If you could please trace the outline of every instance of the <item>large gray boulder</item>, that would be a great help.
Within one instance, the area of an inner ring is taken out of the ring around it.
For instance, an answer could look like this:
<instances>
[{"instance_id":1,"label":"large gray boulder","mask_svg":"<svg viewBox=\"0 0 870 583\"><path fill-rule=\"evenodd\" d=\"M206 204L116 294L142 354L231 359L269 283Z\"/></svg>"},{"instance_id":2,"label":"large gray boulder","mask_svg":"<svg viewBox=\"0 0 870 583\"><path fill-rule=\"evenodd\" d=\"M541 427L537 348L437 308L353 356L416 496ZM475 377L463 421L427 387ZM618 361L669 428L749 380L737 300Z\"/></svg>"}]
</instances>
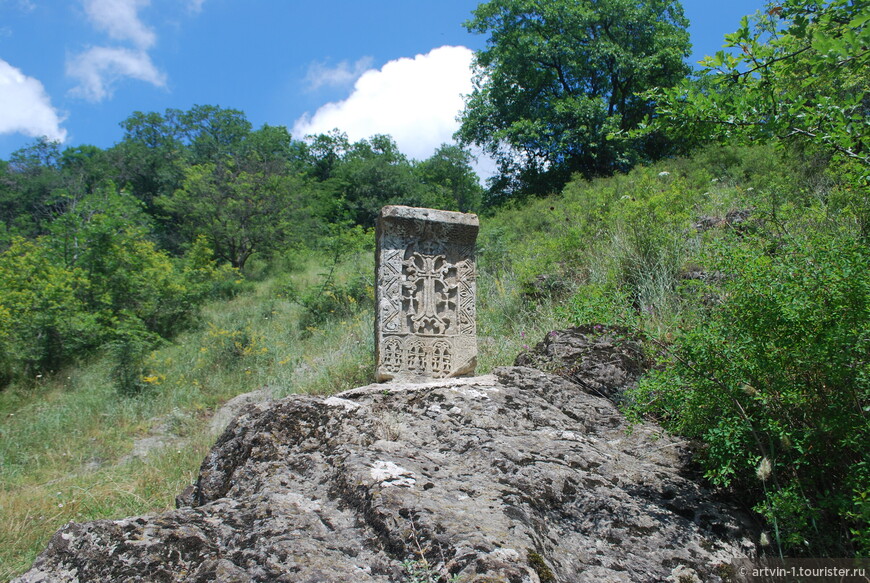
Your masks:
<instances>
[{"instance_id":1,"label":"large gray boulder","mask_svg":"<svg viewBox=\"0 0 870 583\"><path fill-rule=\"evenodd\" d=\"M179 497L180 508L156 515L65 525L18 583L92 581L159 582L385 582L436 581L435 575L458 575L458 581L475 583L721 581L731 559L751 553L751 529L738 510L716 500L689 474L686 446L653 425L629 426L610 401L583 391L576 383L528 367L499 368L493 375L416 384L369 385L328 398L292 396L279 401L250 405L229 425L203 463L197 484Z\"/></svg>"}]
</instances>

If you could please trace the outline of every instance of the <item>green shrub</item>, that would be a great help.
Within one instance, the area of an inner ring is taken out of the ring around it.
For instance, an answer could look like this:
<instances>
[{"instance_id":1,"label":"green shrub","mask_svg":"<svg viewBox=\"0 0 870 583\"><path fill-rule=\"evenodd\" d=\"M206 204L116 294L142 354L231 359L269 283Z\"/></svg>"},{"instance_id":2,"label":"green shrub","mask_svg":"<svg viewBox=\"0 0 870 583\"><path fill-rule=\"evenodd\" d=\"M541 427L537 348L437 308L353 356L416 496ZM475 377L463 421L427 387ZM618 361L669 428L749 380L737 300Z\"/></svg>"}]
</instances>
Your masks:
<instances>
[{"instance_id":1,"label":"green shrub","mask_svg":"<svg viewBox=\"0 0 870 583\"><path fill-rule=\"evenodd\" d=\"M870 474L870 314L870 254L865 245L844 236L817 234L810 238L786 238L772 245L767 242L734 242L720 248L719 268L728 276L723 284L722 303L675 341L668 364L644 380L634 395L634 413L655 414L667 428L703 442L698 457L713 484L736 487L752 496L756 509L769 523L781 553L839 557L845 553L868 553L868 486Z\"/></svg>"},{"instance_id":2,"label":"green shrub","mask_svg":"<svg viewBox=\"0 0 870 583\"><path fill-rule=\"evenodd\" d=\"M304 329L311 329L331 319L343 319L359 311L359 307L374 305L374 267L372 263L374 255L374 231L357 226L351 227L336 223L330 228L331 234L323 240L322 246L327 258L327 271L321 274L319 283L299 293L294 289L287 290L295 295L295 299L306 309L300 320L300 326Z\"/></svg>"},{"instance_id":3,"label":"green shrub","mask_svg":"<svg viewBox=\"0 0 870 583\"><path fill-rule=\"evenodd\" d=\"M123 396L134 396L142 392L149 385L145 380L145 358L159 339L156 335L148 333L135 318L131 318L124 322L119 322L114 329L114 340L108 343L107 347L113 363L111 371L111 380L117 392Z\"/></svg>"},{"instance_id":4,"label":"green shrub","mask_svg":"<svg viewBox=\"0 0 870 583\"><path fill-rule=\"evenodd\" d=\"M234 269L217 267L201 242L197 242L184 259L176 259L157 249L140 228L120 226L119 218L97 213L73 230L72 221L61 221L64 237L75 241L74 251L58 237L42 237L32 241L17 239L0 256L0 367L0 388L17 377L35 377L54 371L81 358L100 346L112 344L114 353L141 343L151 346L158 337L169 338L188 324L202 303L211 297L231 295L242 283ZM132 386L128 380L118 380L121 386Z\"/></svg>"},{"instance_id":5,"label":"green shrub","mask_svg":"<svg viewBox=\"0 0 870 583\"><path fill-rule=\"evenodd\" d=\"M211 363L224 370L250 370L251 367L271 358L269 354L269 347L262 332L254 329L249 323L244 325L238 324L232 328L224 328L209 322L205 337L206 342L203 348L203 352L208 354Z\"/></svg>"},{"instance_id":6,"label":"green shrub","mask_svg":"<svg viewBox=\"0 0 870 583\"><path fill-rule=\"evenodd\" d=\"M188 297L192 303L197 304L210 299L229 299L244 291L249 291L253 289L252 285L247 279L243 278L240 272L227 264L219 264L215 261L212 249L206 237L201 236L196 238L182 258L180 267L188 290Z\"/></svg>"},{"instance_id":7,"label":"green shrub","mask_svg":"<svg viewBox=\"0 0 870 583\"><path fill-rule=\"evenodd\" d=\"M361 305L366 306L372 305L374 289L370 278L362 274L357 274L343 282L339 282L327 280L320 286L315 287L300 295L299 302L306 308L299 325L304 329L317 326L330 319L339 319L346 318L358 311Z\"/></svg>"},{"instance_id":8,"label":"green shrub","mask_svg":"<svg viewBox=\"0 0 870 583\"><path fill-rule=\"evenodd\" d=\"M4 363L6 382L17 376L32 377L57 368L93 344L99 325L95 316L87 311L85 303L77 292L86 280L84 274L78 269L67 270L53 262L49 250L38 242L15 239L9 249L0 255L0 316L3 316L5 341L0 346L0 362Z\"/></svg>"}]
</instances>

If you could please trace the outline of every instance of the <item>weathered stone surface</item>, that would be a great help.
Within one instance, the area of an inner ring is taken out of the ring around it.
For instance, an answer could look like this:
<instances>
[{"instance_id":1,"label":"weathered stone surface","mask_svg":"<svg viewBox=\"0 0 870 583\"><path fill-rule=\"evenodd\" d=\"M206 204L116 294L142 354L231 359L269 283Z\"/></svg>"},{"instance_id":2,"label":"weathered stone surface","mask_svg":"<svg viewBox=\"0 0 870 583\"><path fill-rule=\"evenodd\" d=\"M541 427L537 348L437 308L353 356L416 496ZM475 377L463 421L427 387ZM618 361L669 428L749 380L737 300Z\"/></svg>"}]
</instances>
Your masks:
<instances>
[{"instance_id":1,"label":"weathered stone surface","mask_svg":"<svg viewBox=\"0 0 870 583\"><path fill-rule=\"evenodd\" d=\"M232 420L236 418L242 409L249 405L271 400L272 398L272 390L268 387L263 387L257 390L239 395L229 400L218 410L212 418L209 425L210 432L214 435L217 436L225 430Z\"/></svg>"},{"instance_id":2,"label":"weathered stone surface","mask_svg":"<svg viewBox=\"0 0 870 583\"><path fill-rule=\"evenodd\" d=\"M640 376L649 366L641 343L634 332L623 328L599 325L585 325L564 330L551 331L535 347L520 354L515 361L515 365L531 367L557 374L578 384L586 391L619 402L624 389L634 384Z\"/></svg>"},{"instance_id":3,"label":"weathered stone surface","mask_svg":"<svg viewBox=\"0 0 870 583\"><path fill-rule=\"evenodd\" d=\"M575 383L527 367L499 368L494 375L411 384L393 383L362 387L326 399L302 396L248 406L228 427L202 465L199 480L187 498L191 505L157 515L65 525L18 583L93 581L134 582L408 582L402 561L424 554L434 572L457 574L462 583L625 582L719 581L720 565L750 550L748 527L737 510L716 500L687 473L685 446L653 425L637 425L631 430L610 401L582 391Z\"/></svg>"},{"instance_id":4,"label":"weathered stone surface","mask_svg":"<svg viewBox=\"0 0 870 583\"><path fill-rule=\"evenodd\" d=\"M376 260L377 277L376 292L376 376L378 381L398 380L415 381L472 374L476 365L476 324L475 320L476 276L474 247L479 225L477 215L401 206L387 206L382 209L378 222Z\"/></svg>"}]
</instances>

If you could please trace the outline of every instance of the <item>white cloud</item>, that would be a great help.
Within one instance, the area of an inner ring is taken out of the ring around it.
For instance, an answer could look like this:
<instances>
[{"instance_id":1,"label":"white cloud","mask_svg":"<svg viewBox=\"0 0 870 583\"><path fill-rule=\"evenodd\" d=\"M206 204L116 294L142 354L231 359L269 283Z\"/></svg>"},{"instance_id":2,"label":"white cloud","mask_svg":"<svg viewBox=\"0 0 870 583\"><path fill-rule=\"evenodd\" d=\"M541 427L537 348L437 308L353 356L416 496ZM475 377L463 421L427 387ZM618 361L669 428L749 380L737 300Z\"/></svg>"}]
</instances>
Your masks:
<instances>
[{"instance_id":1,"label":"white cloud","mask_svg":"<svg viewBox=\"0 0 870 583\"><path fill-rule=\"evenodd\" d=\"M192 12L198 13L202 10L202 6L206 0L188 0L188 4L189 8Z\"/></svg>"},{"instance_id":2,"label":"white cloud","mask_svg":"<svg viewBox=\"0 0 870 583\"><path fill-rule=\"evenodd\" d=\"M95 102L112 96L115 84L120 78L129 77L150 83L161 88L166 85L166 76L155 67L147 53L143 51L120 48L94 47L68 60L66 68L66 74L78 80L78 84L70 93Z\"/></svg>"},{"instance_id":3,"label":"white cloud","mask_svg":"<svg viewBox=\"0 0 870 583\"><path fill-rule=\"evenodd\" d=\"M156 41L156 36L153 30L147 26L140 20L138 10L150 4L150 0L84 0L85 11L91 21L97 28L106 32L114 39L122 41L130 41L138 47L144 49L153 46Z\"/></svg>"},{"instance_id":4,"label":"white cloud","mask_svg":"<svg viewBox=\"0 0 870 583\"><path fill-rule=\"evenodd\" d=\"M391 134L402 152L415 159L426 159L443 143L452 141L452 136L459 126L457 116L464 107L464 96L472 92L472 74L471 67L473 51L462 46L442 46L424 55L390 61L379 70L368 70L356 81L352 94L344 101L329 103L321 107L312 115L306 114L296 121L293 130L295 136L324 133L336 128L346 133L352 142L378 134Z\"/></svg>"},{"instance_id":5,"label":"white cloud","mask_svg":"<svg viewBox=\"0 0 870 583\"><path fill-rule=\"evenodd\" d=\"M328 67L325 63L317 62L310 65L305 80L309 90L316 90L324 86L339 87L352 84L354 82L371 67L373 60L371 57L363 57L358 60L351 66L347 61L343 61L334 67Z\"/></svg>"},{"instance_id":6,"label":"white cloud","mask_svg":"<svg viewBox=\"0 0 870 583\"><path fill-rule=\"evenodd\" d=\"M140 10L150 5L151 0L81 0L86 14L96 29L106 32L112 39L133 45L132 47L117 47L95 46L67 59L66 74L77 81L77 85L71 90L71 94L95 102L110 98L118 81L124 78L133 78L160 87L166 86L166 75L155 66L147 50L155 45L158 35L142 21L139 14ZM191 9L198 10L205 0L187 0Z\"/></svg>"},{"instance_id":7,"label":"white cloud","mask_svg":"<svg viewBox=\"0 0 870 583\"><path fill-rule=\"evenodd\" d=\"M0 58L0 133L20 133L32 137L40 137L45 136L52 140L66 141L67 131L59 126L63 120L51 103L42 83L36 79L26 76L22 72Z\"/></svg>"}]
</instances>

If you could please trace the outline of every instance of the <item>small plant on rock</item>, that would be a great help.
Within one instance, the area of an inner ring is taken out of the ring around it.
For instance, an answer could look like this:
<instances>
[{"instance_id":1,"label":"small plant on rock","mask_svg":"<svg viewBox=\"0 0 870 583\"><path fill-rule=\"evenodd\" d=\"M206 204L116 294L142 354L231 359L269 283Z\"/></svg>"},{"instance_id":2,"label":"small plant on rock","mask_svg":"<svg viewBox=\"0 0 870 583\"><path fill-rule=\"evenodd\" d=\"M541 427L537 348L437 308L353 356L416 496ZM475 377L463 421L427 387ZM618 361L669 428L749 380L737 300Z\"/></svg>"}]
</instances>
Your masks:
<instances>
[{"instance_id":1,"label":"small plant on rock","mask_svg":"<svg viewBox=\"0 0 870 583\"><path fill-rule=\"evenodd\" d=\"M407 576L406 583L439 583L443 582L450 583L456 583L459 579L459 575L454 575L447 578L441 576L437 570L424 558L416 560L409 559L403 562L402 566Z\"/></svg>"}]
</instances>

